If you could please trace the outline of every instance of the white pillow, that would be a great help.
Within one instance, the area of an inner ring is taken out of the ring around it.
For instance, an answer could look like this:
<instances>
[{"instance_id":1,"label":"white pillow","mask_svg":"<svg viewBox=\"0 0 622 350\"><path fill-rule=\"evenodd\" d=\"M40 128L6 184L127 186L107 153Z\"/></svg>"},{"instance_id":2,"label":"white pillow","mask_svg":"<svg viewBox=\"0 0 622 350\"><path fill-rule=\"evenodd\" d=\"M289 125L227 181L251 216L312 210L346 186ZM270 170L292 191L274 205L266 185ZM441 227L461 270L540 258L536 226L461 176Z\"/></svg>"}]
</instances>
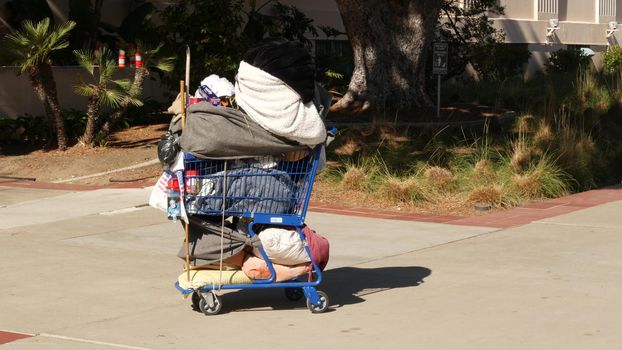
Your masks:
<instances>
[{"instance_id":1,"label":"white pillow","mask_svg":"<svg viewBox=\"0 0 622 350\"><path fill-rule=\"evenodd\" d=\"M295 230L290 230L279 228L267 228L258 234L268 258L274 263L285 265L295 265L311 261L305 249L304 244ZM261 257L261 255L256 247L253 252L256 256Z\"/></svg>"}]
</instances>

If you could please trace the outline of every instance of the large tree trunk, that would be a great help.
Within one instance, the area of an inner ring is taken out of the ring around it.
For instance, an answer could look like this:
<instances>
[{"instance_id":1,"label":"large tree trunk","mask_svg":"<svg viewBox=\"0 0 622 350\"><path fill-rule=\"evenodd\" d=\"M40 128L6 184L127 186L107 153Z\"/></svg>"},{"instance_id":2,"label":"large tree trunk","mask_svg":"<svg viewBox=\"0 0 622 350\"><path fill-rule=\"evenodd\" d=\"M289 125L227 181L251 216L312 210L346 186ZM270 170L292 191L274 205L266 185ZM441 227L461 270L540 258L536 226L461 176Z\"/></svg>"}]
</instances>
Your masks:
<instances>
[{"instance_id":1,"label":"large tree trunk","mask_svg":"<svg viewBox=\"0 0 622 350\"><path fill-rule=\"evenodd\" d=\"M341 113L358 113L373 109L382 112L396 111L412 109L432 109L433 105L426 93L425 84L425 66L427 53L434 35L434 29L438 19L441 0L336 0L354 52L354 72L347 91L343 98L332 107L331 111Z\"/></svg>"},{"instance_id":2,"label":"large tree trunk","mask_svg":"<svg viewBox=\"0 0 622 350\"><path fill-rule=\"evenodd\" d=\"M28 71L30 80L32 84L35 93L43 105L46 113L46 119L48 120L49 136L48 147L57 146L61 150L67 149L66 136L60 106L58 102L56 88L51 68L48 63L43 63L34 66Z\"/></svg>"},{"instance_id":3,"label":"large tree trunk","mask_svg":"<svg viewBox=\"0 0 622 350\"><path fill-rule=\"evenodd\" d=\"M105 139L110 133L113 129L117 122L124 116L128 109L130 101L126 100L114 111L108 119L102 126L100 131L102 135ZM129 95L135 97L140 97L142 93L142 89L144 81L149 75L149 70L143 67L144 68L136 68L135 72L134 79L131 86L129 91Z\"/></svg>"}]
</instances>

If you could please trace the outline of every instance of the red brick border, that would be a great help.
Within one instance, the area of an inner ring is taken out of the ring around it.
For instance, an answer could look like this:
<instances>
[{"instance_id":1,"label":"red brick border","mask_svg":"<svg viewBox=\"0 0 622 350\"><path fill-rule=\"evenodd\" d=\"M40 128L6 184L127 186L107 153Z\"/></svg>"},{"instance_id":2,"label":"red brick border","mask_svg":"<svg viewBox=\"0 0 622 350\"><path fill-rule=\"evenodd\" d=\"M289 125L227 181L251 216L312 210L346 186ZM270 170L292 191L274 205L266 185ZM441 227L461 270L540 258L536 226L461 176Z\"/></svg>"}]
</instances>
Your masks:
<instances>
[{"instance_id":1,"label":"red brick border","mask_svg":"<svg viewBox=\"0 0 622 350\"><path fill-rule=\"evenodd\" d=\"M8 343L14 341L26 338L32 337L32 335L27 334L10 332L4 331L0 331L0 345Z\"/></svg>"},{"instance_id":2,"label":"red brick border","mask_svg":"<svg viewBox=\"0 0 622 350\"><path fill-rule=\"evenodd\" d=\"M115 183L104 185L84 185L64 183L51 183L32 181L0 181L0 186L25 188L44 189L75 191L87 191L110 188L142 188L151 186L155 183L137 182L131 182Z\"/></svg>"},{"instance_id":3,"label":"red brick border","mask_svg":"<svg viewBox=\"0 0 622 350\"><path fill-rule=\"evenodd\" d=\"M579 193L559 198L529 203L523 206L475 216L455 216L409 213L404 213L393 211L376 210L361 208L330 205L319 203L312 203L308 206L311 211L344 215L388 219L416 221L471 226L479 226L501 228L505 228L527 224L536 221L615 201L622 200L622 186L618 185Z\"/></svg>"}]
</instances>

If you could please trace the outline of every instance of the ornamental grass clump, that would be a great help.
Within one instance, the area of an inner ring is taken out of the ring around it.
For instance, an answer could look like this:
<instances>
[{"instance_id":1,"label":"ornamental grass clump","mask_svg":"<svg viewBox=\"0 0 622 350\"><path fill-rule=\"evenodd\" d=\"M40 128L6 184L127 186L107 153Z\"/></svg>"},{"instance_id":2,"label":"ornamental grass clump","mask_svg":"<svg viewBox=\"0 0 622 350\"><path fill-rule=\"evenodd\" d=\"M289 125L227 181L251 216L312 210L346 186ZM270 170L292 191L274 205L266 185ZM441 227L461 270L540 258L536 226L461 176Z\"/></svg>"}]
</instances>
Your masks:
<instances>
[{"instance_id":1,"label":"ornamental grass clump","mask_svg":"<svg viewBox=\"0 0 622 350\"><path fill-rule=\"evenodd\" d=\"M473 168L473 176L475 181L484 182L488 182L494 179L496 175L493 162L490 159L485 158L478 160L475 164Z\"/></svg>"},{"instance_id":2,"label":"ornamental grass clump","mask_svg":"<svg viewBox=\"0 0 622 350\"><path fill-rule=\"evenodd\" d=\"M346 189L353 190L362 190L367 187L365 174L363 170L357 167L352 166L347 169L344 173L341 182L342 187Z\"/></svg>"},{"instance_id":3,"label":"ornamental grass clump","mask_svg":"<svg viewBox=\"0 0 622 350\"><path fill-rule=\"evenodd\" d=\"M468 202L473 204L478 203L484 203L489 204L493 207L498 207L502 205L503 193L501 185L494 184L494 185L481 186L477 187L471 191L468 197Z\"/></svg>"},{"instance_id":4,"label":"ornamental grass clump","mask_svg":"<svg viewBox=\"0 0 622 350\"><path fill-rule=\"evenodd\" d=\"M424 172L423 176L428 182L440 190L449 190L455 184L456 178L449 169L436 166L427 168Z\"/></svg>"},{"instance_id":5,"label":"ornamental grass clump","mask_svg":"<svg viewBox=\"0 0 622 350\"><path fill-rule=\"evenodd\" d=\"M551 127L545 120L541 120L538 124L537 128L533 136L532 143L537 154L542 154L546 152L550 147L554 140L554 134Z\"/></svg>"},{"instance_id":6,"label":"ornamental grass clump","mask_svg":"<svg viewBox=\"0 0 622 350\"><path fill-rule=\"evenodd\" d=\"M413 177L404 178L400 178L393 176L388 176L379 186L379 193L386 198L395 201L403 203L413 203L422 201L426 199L425 189L419 180Z\"/></svg>"},{"instance_id":7,"label":"ornamental grass clump","mask_svg":"<svg viewBox=\"0 0 622 350\"><path fill-rule=\"evenodd\" d=\"M549 198L555 198L563 196L569 193L569 185L571 178L562 170L548 154L544 154L534 166L526 172L522 174L515 174L512 178L512 185L520 195L526 199Z\"/></svg>"}]
</instances>

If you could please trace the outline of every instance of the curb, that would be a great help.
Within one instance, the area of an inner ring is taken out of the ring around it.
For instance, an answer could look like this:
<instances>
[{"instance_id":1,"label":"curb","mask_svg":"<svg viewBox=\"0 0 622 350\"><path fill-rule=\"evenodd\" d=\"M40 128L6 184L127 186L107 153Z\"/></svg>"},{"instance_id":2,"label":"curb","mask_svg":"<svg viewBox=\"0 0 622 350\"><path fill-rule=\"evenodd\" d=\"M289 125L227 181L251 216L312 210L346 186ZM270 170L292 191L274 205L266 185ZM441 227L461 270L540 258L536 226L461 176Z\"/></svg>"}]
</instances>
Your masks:
<instances>
[{"instance_id":1,"label":"curb","mask_svg":"<svg viewBox=\"0 0 622 350\"><path fill-rule=\"evenodd\" d=\"M607 187L569 195L564 197L531 202L521 206L482 215L468 216L436 215L430 214L402 213L393 211L331 205L312 202L309 206L309 210L317 212L352 216L436 223L466 226L478 226L496 228L508 228L528 224L533 222L616 201L622 200L622 185Z\"/></svg>"},{"instance_id":2,"label":"curb","mask_svg":"<svg viewBox=\"0 0 622 350\"><path fill-rule=\"evenodd\" d=\"M141 181L142 182L115 183L104 185L84 185L61 183L56 183L24 181L0 181L0 186L9 187L56 190L75 191L89 191L102 189L121 188L131 189L132 188L142 188L154 186L154 183Z\"/></svg>"}]
</instances>

